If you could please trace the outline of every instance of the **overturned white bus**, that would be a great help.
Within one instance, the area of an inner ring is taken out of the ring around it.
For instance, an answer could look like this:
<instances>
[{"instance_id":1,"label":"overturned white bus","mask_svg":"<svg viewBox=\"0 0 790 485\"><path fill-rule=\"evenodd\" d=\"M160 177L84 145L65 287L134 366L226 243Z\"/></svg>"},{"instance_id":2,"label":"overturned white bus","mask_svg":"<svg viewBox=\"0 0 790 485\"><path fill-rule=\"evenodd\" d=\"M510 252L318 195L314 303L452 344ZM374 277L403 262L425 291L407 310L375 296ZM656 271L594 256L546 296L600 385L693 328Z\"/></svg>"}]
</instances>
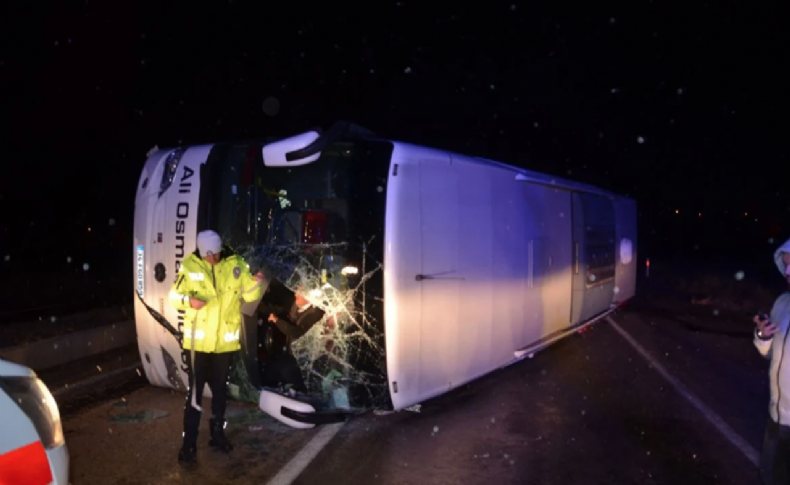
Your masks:
<instances>
[{"instance_id":1,"label":"overturned white bus","mask_svg":"<svg viewBox=\"0 0 790 485\"><path fill-rule=\"evenodd\" d=\"M634 295L636 280L636 204L632 199L574 182L484 159L384 139L344 121L323 132L317 130L284 139L223 143L151 151L140 178L135 205L134 250L137 334L142 361L149 382L186 391L186 358L178 339L183 317L167 301L182 259L196 248L196 234L203 229L215 229L231 249L245 256L253 271L263 270L271 284L263 299L287 300L298 285L309 289L311 302L325 310L325 319L295 344L294 352L316 400L305 400L264 386L259 379L270 355L282 350L279 331L252 308L245 309L241 354L231 377L231 396L260 402L261 409L293 427L307 427L344 418L346 412L378 406L399 410L441 394L513 362L591 323Z\"/></svg>"}]
</instances>

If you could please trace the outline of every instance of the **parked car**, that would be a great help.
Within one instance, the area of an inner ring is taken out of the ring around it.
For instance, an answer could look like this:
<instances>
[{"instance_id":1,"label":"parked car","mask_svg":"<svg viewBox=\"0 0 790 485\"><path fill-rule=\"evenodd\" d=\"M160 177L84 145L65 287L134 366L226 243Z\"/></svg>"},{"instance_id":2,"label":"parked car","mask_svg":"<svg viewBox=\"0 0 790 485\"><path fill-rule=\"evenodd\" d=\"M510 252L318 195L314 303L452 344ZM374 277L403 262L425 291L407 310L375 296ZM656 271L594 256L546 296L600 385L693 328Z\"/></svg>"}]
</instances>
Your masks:
<instances>
[{"instance_id":1,"label":"parked car","mask_svg":"<svg viewBox=\"0 0 790 485\"><path fill-rule=\"evenodd\" d=\"M69 485L69 456L63 433L58 405L47 387L30 368L0 359L0 484L52 485Z\"/></svg>"}]
</instances>

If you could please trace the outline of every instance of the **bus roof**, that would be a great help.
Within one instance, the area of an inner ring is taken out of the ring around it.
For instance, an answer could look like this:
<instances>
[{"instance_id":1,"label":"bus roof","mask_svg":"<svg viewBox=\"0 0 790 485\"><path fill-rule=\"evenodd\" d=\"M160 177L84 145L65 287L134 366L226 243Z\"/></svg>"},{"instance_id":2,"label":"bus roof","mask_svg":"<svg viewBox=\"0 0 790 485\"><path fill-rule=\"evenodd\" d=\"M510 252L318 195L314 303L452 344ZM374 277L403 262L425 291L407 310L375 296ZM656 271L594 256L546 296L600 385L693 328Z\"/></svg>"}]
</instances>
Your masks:
<instances>
[{"instance_id":1,"label":"bus roof","mask_svg":"<svg viewBox=\"0 0 790 485\"><path fill-rule=\"evenodd\" d=\"M520 180L548 186L570 190L579 191L595 194L610 198L623 199L632 199L626 196L602 189L592 185L544 173L530 170L487 158L472 156L451 151L388 139L378 139L381 141L386 141L396 144L406 150L412 150L431 151L443 153L474 163L487 166L500 168L511 172Z\"/></svg>"},{"instance_id":2,"label":"bus roof","mask_svg":"<svg viewBox=\"0 0 790 485\"><path fill-rule=\"evenodd\" d=\"M463 154L443 149L415 144L382 137L361 126L346 122L339 122L335 125L343 123L345 131L336 138L330 144L349 142L356 140L376 141L393 143L405 149L441 152L475 163L488 166L501 168L513 172L521 180L548 186L597 194L607 197L622 199L632 199L626 196L602 189L592 185L514 166L507 163L480 157ZM268 144L288 137L254 137L249 138L219 142L213 145ZM321 135L328 132L318 129L313 129ZM176 147L159 149L165 151Z\"/></svg>"}]
</instances>

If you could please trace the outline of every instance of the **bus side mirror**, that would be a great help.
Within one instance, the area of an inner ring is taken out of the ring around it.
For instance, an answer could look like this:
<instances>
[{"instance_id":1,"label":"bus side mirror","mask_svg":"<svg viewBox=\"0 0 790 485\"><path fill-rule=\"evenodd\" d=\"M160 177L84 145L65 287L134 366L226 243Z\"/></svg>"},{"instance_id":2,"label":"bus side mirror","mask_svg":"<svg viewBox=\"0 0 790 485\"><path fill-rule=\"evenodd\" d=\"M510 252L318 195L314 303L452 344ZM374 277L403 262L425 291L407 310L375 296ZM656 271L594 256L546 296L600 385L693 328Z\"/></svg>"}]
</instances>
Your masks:
<instances>
[{"instance_id":1,"label":"bus side mirror","mask_svg":"<svg viewBox=\"0 0 790 485\"><path fill-rule=\"evenodd\" d=\"M262 150L264 165L268 167L291 167L305 165L313 162L320 157L321 151L307 157L290 161L286 160L286 154L305 148L319 138L319 134L313 131L309 131L301 134L264 145Z\"/></svg>"}]
</instances>

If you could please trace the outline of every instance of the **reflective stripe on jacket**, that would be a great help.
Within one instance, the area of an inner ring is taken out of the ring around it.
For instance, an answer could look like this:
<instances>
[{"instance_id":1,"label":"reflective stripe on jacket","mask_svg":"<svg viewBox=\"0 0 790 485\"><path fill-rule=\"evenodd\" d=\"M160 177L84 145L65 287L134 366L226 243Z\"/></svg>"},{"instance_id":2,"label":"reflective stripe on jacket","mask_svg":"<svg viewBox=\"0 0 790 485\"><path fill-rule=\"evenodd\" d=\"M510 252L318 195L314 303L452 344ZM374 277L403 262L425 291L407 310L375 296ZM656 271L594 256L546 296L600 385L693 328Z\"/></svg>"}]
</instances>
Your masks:
<instances>
[{"instance_id":1,"label":"reflective stripe on jacket","mask_svg":"<svg viewBox=\"0 0 790 485\"><path fill-rule=\"evenodd\" d=\"M242 318L241 309L242 302L254 302L262 297L263 287L252 278L248 265L242 257L234 254L222 258L219 263L213 266L194 252L184 259L175 282L170 293L171 304L177 309L185 312L184 323L183 348L188 350L193 349L200 352L221 353L240 350L240 335ZM192 309L190 305L191 296L207 302L201 310Z\"/></svg>"}]
</instances>

